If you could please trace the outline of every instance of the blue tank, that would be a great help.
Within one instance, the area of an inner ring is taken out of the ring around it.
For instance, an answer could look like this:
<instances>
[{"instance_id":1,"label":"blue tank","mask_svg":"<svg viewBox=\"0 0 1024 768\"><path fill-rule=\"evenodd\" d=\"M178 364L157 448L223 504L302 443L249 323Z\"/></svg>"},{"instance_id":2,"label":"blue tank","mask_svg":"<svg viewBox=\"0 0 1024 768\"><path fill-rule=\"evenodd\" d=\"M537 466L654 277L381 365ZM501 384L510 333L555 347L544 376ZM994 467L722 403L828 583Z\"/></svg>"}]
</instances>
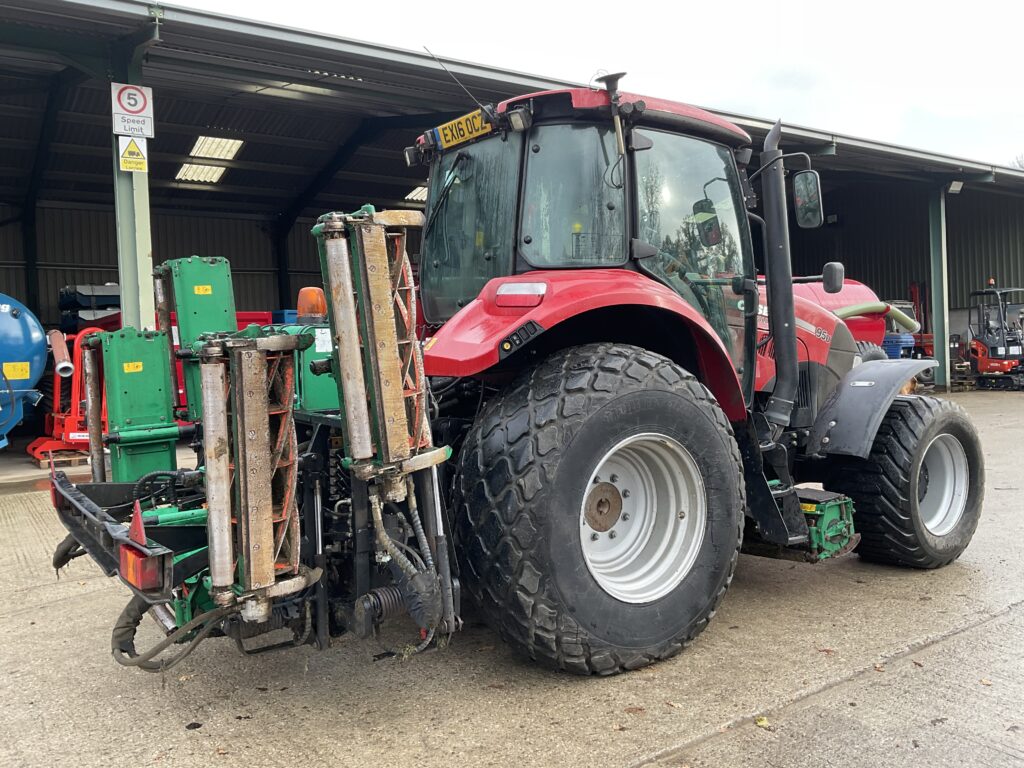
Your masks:
<instances>
[{"instance_id":1,"label":"blue tank","mask_svg":"<svg viewBox=\"0 0 1024 768\"><path fill-rule=\"evenodd\" d=\"M887 333L884 338L882 346L888 357L892 359L898 359L911 356L915 345L915 336L909 333Z\"/></svg>"},{"instance_id":2,"label":"blue tank","mask_svg":"<svg viewBox=\"0 0 1024 768\"><path fill-rule=\"evenodd\" d=\"M47 344L43 327L37 319L21 302L0 292L0 449L7 447L7 434L22 421L26 404L35 405L42 396L34 387L42 376L47 362Z\"/></svg>"}]
</instances>

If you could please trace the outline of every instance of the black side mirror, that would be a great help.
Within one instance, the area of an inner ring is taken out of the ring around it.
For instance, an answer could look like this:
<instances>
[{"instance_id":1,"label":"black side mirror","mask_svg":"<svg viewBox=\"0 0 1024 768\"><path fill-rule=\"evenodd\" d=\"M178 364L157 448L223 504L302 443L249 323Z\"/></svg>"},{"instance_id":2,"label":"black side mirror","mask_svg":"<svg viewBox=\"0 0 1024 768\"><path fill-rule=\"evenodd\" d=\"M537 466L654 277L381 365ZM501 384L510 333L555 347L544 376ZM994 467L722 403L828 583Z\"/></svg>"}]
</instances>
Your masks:
<instances>
[{"instance_id":1,"label":"black side mirror","mask_svg":"<svg viewBox=\"0 0 1024 768\"><path fill-rule=\"evenodd\" d=\"M722 239L721 229L713 201L708 198L704 198L693 203L693 217L701 244L705 247L711 247L719 244Z\"/></svg>"},{"instance_id":2,"label":"black side mirror","mask_svg":"<svg viewBox=\"0 0 1024 768\"><path fill-rule=\"evenodd\" d=\"M840 262L829 262L824 265L822 273L822 280L824 291L829 294L839 293L842 289L844 285L845 275L845 270L844 265Z\"/></svg>"},{"instance_id":3,"label":"black side mirror","mask_svg":"<svg viewBox=\"0 0 1024 768\"><path fill-rule=\"evenodd\" d=\"M820 178L817 171L809 170L797 171L793 176L793 198L795 215L798 226L805 229L820 227L824 220L823 207L821 196Z\"/></svg>"}]
</instances>

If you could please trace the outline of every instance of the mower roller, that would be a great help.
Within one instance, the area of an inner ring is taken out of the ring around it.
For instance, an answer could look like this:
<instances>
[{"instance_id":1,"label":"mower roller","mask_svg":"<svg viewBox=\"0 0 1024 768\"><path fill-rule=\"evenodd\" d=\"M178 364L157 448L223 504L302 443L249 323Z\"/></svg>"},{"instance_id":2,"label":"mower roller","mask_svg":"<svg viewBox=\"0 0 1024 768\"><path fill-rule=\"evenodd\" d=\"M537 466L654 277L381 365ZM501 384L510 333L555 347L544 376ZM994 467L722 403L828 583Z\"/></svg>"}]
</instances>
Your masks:
<instances>
[{"instance_id":1,"label":"mower roller","mask_svg":"<svg viewBox=\"0 0 1024 768\"><path fill-rule=\"evenodd\" d=\"M327 212L313 227L323 274L323 306L294 325L233 329L224 319L231 288L226 263L194 257L158 269L158 307L194 321L181 343L197 467L178 470L164 451L168 398L130 426L113 417L112 396L134 396L132 380L160 393L174 354L166 333L123 331L98 337L111 428L92 443L141 431L155 448L111 481L74 485L59 471L53 477L57 512L71 534L53 559L57 568L82 551L129 586L133 597L113 630L115 660L157 672L177 663L207 636L229 636L246 653L311 643L325 649L340 634L371 637L389 620L406 617L415 629L399 656L448 644L467 598L514 649L548 666L580 674L613 674L675 655L708 624L732 579L740 551L819 564L853 551L870 561L921 568L943 567L964 552L978 523L985 486L981 446L968 416L953 402L898 394L931 360L863 360L852 332L837 314L793 290L788 227L818 227L823 220L819 179L804 154L784 154L779 124L771 129L755 165L746 132L717 116L682 104L621 93L617 74L602 79L604 89L570 89L528 95L486 107L423 134L405 153L407 162L430 167L427 211ZM146 611L163 623L167 638L142 654L134 648L135 629ZM843 265L832 263L810 278L831 294L843 287ZM410 229L422 229L417 286L406 245ZM763 276L759 278L750 226L763 231ZM805 166L787 180L787 159Z\"/></svg>"}]
</instances>

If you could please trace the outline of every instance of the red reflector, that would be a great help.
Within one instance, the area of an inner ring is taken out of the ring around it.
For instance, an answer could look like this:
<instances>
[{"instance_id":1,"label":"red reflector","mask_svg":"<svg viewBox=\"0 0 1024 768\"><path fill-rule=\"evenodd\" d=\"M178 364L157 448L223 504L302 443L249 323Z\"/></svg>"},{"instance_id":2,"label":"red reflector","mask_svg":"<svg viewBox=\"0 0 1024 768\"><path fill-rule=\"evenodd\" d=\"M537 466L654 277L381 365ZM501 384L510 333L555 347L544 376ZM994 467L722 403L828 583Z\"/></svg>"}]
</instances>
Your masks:
<instances>
[{"instance_id":1,"label":"red reflector","mask_svg":"<svg viewBox=\"0 0 1024 768\"><path fill-rule=\"evenodd\" d=\"M146 591L162 588L162 565L160 556L148 557L128 544L120 544L120 574L123 579L137 588Z\"/></svg>"}]
</instances>

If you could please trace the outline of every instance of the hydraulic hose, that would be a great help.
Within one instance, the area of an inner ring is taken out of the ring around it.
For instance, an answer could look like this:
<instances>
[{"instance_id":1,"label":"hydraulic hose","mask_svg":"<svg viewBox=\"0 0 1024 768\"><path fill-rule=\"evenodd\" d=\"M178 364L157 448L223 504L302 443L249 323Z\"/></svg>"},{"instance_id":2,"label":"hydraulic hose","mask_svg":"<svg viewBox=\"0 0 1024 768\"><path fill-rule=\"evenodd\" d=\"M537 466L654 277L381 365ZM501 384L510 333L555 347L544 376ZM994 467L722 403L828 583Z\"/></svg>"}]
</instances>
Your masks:
<instances>
[{"instance_id":1,"label":"hydraulic hose","mask_svg":"<svg viewBox=\"0 0 1024 768\"><path fill-rule=\"evenodd\" d=\"M387 533L384 526L380 498L376 493L370 493L369 500L378 544L391 556L392 560L401 571L410 579L416 576L418 572L415 566L395 544Z\"/></svg>"},{"instance_id":2,"label":"hydraulic hose","mask_svg":"<svg viewBox=\"0 0 1024 768\"><path fill-rule=\"evenodd\" d=\"M852 317L875 314L886 315L892 318L896 324L909 333L918 333L921 327L920 323L893 305L880 301L875 302L866 302L847 306L832 310L837 317L844 320Z\"/></svg>"},{"instance_id":3,"label":"hydraulic hose","mask_svg":"<svg viewBox=\"0 0 1024 768\"><path fill-rule=\"evenodd\" d=\"M150 605L139 596L134 596L119 616L112 633L111 644L113 659L122 666L133 666L149 672L161 672L172 668L193 652L198 645L218 626L221 620L238 608L234 606L218 608L199 615L177 629L144 653L138 654L133 643L138 626ZM156 662L154 658L173 644L178 642L198 627L202 627L184 650L169 659Z\"/></svg>"},{"instance_id":4,"label":"hydraulic hose","mask_svg":"<svg viewBox=\"0 0 1024 768\"><path fill-rule=\"evenodd\" d=\"M408 508L410 521L414 530L418 546L423 556L427 570L434 572L436 571L433 559L426 535L419 514L417 504L415 498L415 486L412 476L406 478Z\"/></svg>"}]
</instances>

